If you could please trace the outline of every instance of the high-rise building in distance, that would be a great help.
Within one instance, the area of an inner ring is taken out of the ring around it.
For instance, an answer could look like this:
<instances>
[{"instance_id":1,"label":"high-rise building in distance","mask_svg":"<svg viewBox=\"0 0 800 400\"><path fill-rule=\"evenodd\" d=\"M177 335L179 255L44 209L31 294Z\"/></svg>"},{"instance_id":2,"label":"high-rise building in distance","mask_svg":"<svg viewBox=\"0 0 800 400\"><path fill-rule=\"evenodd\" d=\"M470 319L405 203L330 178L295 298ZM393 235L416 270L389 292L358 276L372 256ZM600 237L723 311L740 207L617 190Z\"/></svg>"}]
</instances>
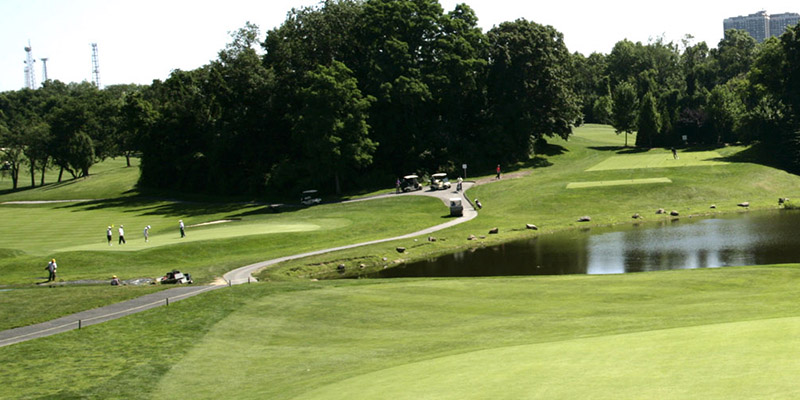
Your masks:
<instances>
[{"instance_id":1,"label":"high-rise building in distance","mask_svg":"<svg viewBox=\"0 0 800 400\"><path fill-rule=\"evenodd\" d=\"M746 31L759 42L763 42L767 38L773 36L780 36L788 26L794 25L800 22L800 14L794 13L786 13L771 15L764 11L759 12L745 16L741 16L726 18L723 22L724 30L737 29Z\"/></svg>"}]
</instances>

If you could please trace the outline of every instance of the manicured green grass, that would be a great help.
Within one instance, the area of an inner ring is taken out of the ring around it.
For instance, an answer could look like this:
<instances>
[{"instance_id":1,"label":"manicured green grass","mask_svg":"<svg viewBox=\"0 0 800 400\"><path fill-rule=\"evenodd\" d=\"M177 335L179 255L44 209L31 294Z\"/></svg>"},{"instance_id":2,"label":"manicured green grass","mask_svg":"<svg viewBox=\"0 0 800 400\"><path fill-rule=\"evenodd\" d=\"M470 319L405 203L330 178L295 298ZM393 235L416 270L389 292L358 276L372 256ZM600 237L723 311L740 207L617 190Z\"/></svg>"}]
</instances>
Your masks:
<instances>
[{"instance_id":1,"label":"manicured green grass","mask_svg":"<svg viewBox=\"0 0 800 400\"><path fill-rule=\"evenodd\" d=\"M629 170L634 169L661 168L669 168L723 165L727 163L720 161L721 155L715 151L685 152L681 153L678 159L675 159L670 152L662 149L657 149L645 154L627 155L610 157L596 165L589 168L585 171Z\"/></svg>"},{"instance_id":2,"label":"manicured green grass","mask_svg":"<svg viewBox=\"0 0 800 400\"><path fill-rule=\"evenodd\" d=\"M737 204L749 201L751 210L777 210L779 197L800 198L800 177L767 166L741 161L735 156L747 147L732 146L700 151L680 150L678 160L673 160L670 150L654 149L643 152L623 146L623 137L614 133L612 128L599 125L588 125L576 129L569 141L549 139L546 162L537 163L542 167L528 168L529 174L515 179L505 178L472 188L465 194L472 199L479 198L483 206L474 220L434 234L439 240L435 242L408 239L284 263L262 272L260 278L283 278L289 275L338 277L336 266L344 262L348 267L366 263L366 269L349 268L345 274L360 275L399 263L416 261L459 250L581 227L629 224L634 213L649 217L648 221L655 221L657 209L677 210L684 217L743 212ZM595 186L578 190L566 188L569 182L643 182L667 178L673 183L617 186ZM656 159L669 163L674 162L681 167L634 168ZM616 166L629 166L629 169L586 170L613 159ZM492 227L499 227L499 233L480 240L467 240L470 235L485 236ZM591 216L590 224L575 222L581 216ZM408 248L407 253L399 254L394 249L399 246ZM538 231L525 229L526 224L536 224Z\"/></svg>"},{"instance_id":3,"label":"manicured green grass","mask_svg":"<svg viewBox=\"0 0 800 400\"><path fill-rule=\"evenodd\" d=\"M441 223L448 212L439 200L414 196L400 196L388 199L337 205L325 204L308 208L284 206L278 214L264 204L231 202L227 203L167 200L141 196L134 190L139 168L127 168L123 159L105 161L93 168L93 174L88 178L0 195L0 233L0 286L25 287L43 281L44 266L50 258L56 258L59 265L59 280L70 281L87 279L106 280L113 274L123 279L157 277L172 269L190 272L197 283L208 283L234 268L271 258L401 234ZM45 299L52 317L79 311L81 306L94 307L119 300L98 293L98 302L86 301L74 303ZM2 293L9 302L0 302L0 313L6 315L16 311L15 305L26 304L21 290ZM6 321L14 326L41 321L37 312L20 312L20 319ZM90 201L25 204L19 201L42 201L71 199L95 199ZM118 246L117 227L124 224L127 244ZM179 239L178 219L183 219L187 226L187 238ZM106 243L106 227L114 224L112 247ZM144 243L142 229L151 224L150 243ZM230 222L205 224L224 220Z\"/></svg>"},{"instance_id":4,"label":"manicured green grass","mask_svg":"<svg viewBox=\"0 0 800 400\"><path fill-rule=\"evenodd\" d=\"M41 180L38 170L36 177L36 187L31 189L30 176L27 171L20 171L19 191L0 194L0 202L24 200L54 200L77 199L95 199L116 198L133 190L138 177L139 167L139 161L136 157L131 159L131 167L127 167L124 156L113 159L108 159L91 167L89 177L73 179L66 171L62 177L62 182L57 182L59 170L49 170L46 175L45 186L38 186ZM0 191L10 191L12 186L11 179L3 176L0 180Z\"/></svg>"},{"instance_id":5,"label":"manicured green grass","mask_svg":"<svg viewBox=\"0 0 800 400\"><path fill-rule=\"evenodd\" d=\"M0 330L8 329L51 320L67 314L81 311L142 296L165 288L158 286L123 286L113 287L108 284L102 286L92 285L68 286L48 286L26 287L0 290L0 303L3 309L3 316L0 320ZM42 271L45 279L47 275L46 271Z\"/></svg>"},{"instance_id":6,"label":"manicured green grass","mask_svg":"<svg viewBox=\"0 0 800 400\"><path fill-rule=\"evenodd\" d=\"M115 321L0 349L0 361L5 365L0 397L173 398L457 398L461 399L553 397L564 398L707 398L797 397L795 377L800 370L800 361L795 356L800 316L795 300L800 293L800 269L792 266L690 270L606 276L572 276L497 278L365 280L255 284L218 290L165 307ZM47 380L29 372L45 370L60 371Z\"/></svg>"},{"instance_id":7,"label":"manicured green grass","mask_svg":"<svg viewBox=\"0 0 800 400\"><path fill-rule=\"evenodd\" d=\"M635 179L623 180L601 181L579 182L571 182L567 184L567 189L573 189L594 187L613 186L621 186L645 184L664 183L673 183L669 178L660 177L662 178L651 178Z\"/></svg>"}]
</instances>

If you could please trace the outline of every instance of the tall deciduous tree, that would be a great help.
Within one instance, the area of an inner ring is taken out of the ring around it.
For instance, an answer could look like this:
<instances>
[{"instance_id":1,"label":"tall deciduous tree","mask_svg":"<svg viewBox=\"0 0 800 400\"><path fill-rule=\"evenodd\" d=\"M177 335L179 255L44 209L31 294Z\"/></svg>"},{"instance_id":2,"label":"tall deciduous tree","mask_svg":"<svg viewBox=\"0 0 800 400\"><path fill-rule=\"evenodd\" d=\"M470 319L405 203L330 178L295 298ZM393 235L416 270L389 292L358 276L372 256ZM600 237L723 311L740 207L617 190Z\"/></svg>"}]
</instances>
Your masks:
<instances>
[{"instance_id":1,"label":"tall deciduous tree","mask_svg":"<svg viewBox=\"0 0 800 400\"><path fill-rule=\"evenodd\" d=\"M656 144L661 144L658 137L661 125L660 117L658 112L656 99L650 91L643 96L637 119L637 138L636 143L637 147L645 147L649 148Z\"/></svg>"},{"instance_id":2,"label":"tall deciduous tree","mask_svg":"<svg viewBox=\"0 0 800 400\"><path fill-rule=\"evenodd\" d=\"M504 162L527 159L536 140L544 136L557 135L565 139L571 134L572 126L580 116L578 100L573 91L568 72L570 55L563 41L563 35L550 26L545 26L521 19L514 22L505 22L488 32L489 52L488 98L489 110L492 126L488 131L498 146L494 146L495 157Z\"/></svg>"},{"instance_id":3,"label":"tall deciduous tree","mask_svg":"<svg viewBox=\"0 0 800 400\"><path fill-rule=\"evenodd\" d=\"M615 87L612 93L612 101L613 99L612 110L613 126L617 134L625 133L625 147L628 147L628 135L634 132L636 128L637 118L637 106L638 102L635 88L631 83L626 81L619 84Z\"/></svg>"},{"instance_id":4,"label":"tall deciduous tree","mask_svg":"<svg viewBox=\"0 0 800 400\"><path fill-rule=\"evenodd\" d=\"M369 127L367 117L371 99L362 95L350 70L341 62L333 61L329 67L320 65L317 69L306 74L305 85L299 90L298 97L302 106L293 117L293 138L300 144L304 151L305 164L310 174L333 177L337 194L341 192L340 176L347 171L364 167L370 164L377 144L369 138Z\"/></svg>"}]
</instances>

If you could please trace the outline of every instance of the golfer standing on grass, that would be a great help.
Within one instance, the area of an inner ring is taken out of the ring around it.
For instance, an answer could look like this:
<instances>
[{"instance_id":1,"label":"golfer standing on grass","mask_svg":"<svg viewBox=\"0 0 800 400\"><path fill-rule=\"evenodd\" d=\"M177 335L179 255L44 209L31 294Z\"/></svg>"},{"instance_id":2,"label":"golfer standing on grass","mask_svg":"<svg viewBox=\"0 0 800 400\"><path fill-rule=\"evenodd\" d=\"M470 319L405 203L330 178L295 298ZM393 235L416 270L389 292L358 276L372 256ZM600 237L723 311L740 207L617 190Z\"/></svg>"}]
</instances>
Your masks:
<instances>
[{"instance_id":1,"label":"golfer standing on grass","mask_svg":"<svg viewBox=\"0 0 800 400\"><path fill-rule=\"evenodd\" d=\"M124 237L124 232L123 225L120 225L118 229L119 238L118 243L119 245L126 243L126 241Z\"/></svg>"},{"instance_id":2,"label":"golfer standing on grass","mask_svg":"<svg viewBox=\"0 0 800 400\"><path fill-rule=\"evenodd\" d=\"M47 282L55 281L56 279L56 274L57 266L56 261L55 259L51 259L51 261L50 261L45 269L48 270L49 274Z\"/></svg>"},{"instance_id":3,"label":"golfer standing on grass","mask_svg":"<svg viewBox=\"0 0 800 400\"><path fill-rule=\"evenodd\" d=\"M149 242L149 231L151 227L150 225L147 225L144 229L143 233L144 237L146 243Z\"/></svg>"},{"instance_id":4,"label":"golfer standing on grass","mask_svg":"<svg viewBox=\"0 0 800 400\"><path fill-rule=\"evenodd\" d=\"M107 231L107 237L108 245L111 246L112 246L112 242L111 244L112 238L112 227L110 226L108 226Z\"/></svg>"},{"instance_id":5,"label":"golfer standing on grass","mask_svg":"<svg viewBox=\"0 0 800 400\"><path fill-rule=\"evenodd\" d=\"M179 226L181 238L184 238L185 236L185 226L183 221L181 220L179 220Z\"/></svg>"}]
</instances>

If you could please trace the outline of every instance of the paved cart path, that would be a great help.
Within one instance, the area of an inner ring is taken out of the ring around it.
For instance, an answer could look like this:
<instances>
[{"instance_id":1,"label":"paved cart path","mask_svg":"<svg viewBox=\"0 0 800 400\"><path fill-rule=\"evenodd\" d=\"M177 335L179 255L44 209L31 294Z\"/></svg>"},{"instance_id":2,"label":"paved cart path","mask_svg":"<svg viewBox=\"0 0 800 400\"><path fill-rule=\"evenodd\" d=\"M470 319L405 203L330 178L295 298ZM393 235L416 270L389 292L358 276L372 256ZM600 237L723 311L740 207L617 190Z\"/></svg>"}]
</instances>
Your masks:
<instances>
[{"instance_id":1,"label":"paved cart path","mask_svg":"<svg viewBox=\"0 0 800 400\"><path fill-rule=\"evenodd\" d=\"M464 182L462 193L452 190L434 191L425 190L410 193L382 195L349 201L362 201L394 196L423 195L440 198L449 208L449 198L462 197L463 201L463 216L438 225L415 232L400 236L332 248L278 258L249 265L231 271L223 275L226 284L202 286L179 286L118 303L69 315L42 323L0 331L0 347L48 336L111 320L161 306L209 291L235 284L247 283L255 280L253 273L267 266L284 261L346 249L429 234L470 220L477 216L477 212L466 198L463 192L473 186L473 182Z\"/></svg>"}]
</instances>

